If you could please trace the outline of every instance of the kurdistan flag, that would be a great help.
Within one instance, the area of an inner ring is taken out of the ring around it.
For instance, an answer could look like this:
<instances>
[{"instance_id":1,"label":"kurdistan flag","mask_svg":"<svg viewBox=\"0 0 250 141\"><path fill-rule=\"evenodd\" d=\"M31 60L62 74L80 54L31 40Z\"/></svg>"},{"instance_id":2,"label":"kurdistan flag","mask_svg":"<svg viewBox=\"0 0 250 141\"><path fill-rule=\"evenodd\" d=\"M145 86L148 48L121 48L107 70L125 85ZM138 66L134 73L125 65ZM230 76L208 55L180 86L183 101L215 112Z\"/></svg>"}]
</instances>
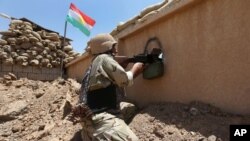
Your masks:
<instances>
[{"instance_id":1,"label":"kurdistan flag","mask_svg":"<svg viewBox=\"0 0 250 141\"><path fill-rule=\"evenodd\" d=\"M70 7L68 14L66 18L66 20L83 32L84 34L88 36L90 35L90 31L93 26L94 26L95 22L95 20L94 20L90 17L85 14L81 11L72 3L71 2Z\"/></svg>"}]
</instances>

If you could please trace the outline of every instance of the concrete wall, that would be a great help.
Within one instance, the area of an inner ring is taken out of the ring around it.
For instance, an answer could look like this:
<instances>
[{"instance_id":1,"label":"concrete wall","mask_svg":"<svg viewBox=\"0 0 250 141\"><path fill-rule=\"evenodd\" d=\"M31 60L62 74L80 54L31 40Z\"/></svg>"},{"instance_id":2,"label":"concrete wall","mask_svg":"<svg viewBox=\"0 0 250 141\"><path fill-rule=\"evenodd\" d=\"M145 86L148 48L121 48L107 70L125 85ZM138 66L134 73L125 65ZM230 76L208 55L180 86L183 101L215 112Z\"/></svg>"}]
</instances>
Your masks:
<instances>
[{"instance_id":1,"label":"concrete wall","mask_svg":"<svg viewBox=\"0 0 250 141\"><path fill-rule=\"evenodd\" d=\"M29 66L25 67L18 65L5 65L0 63L0 77L11 72L17 76L17 78L26 78L34 80L38 80L49 81L54 80L61 76L61 68L42 68L33 66Z\"/></svg>"},{"instance_id":2,"label":"concrete wall","mask_svg":"<svg viewBox=\"0 0 250 141\"><path fill-rule=\"evenodd\" d=\"M76 79L78 82L82 82L81 81L85 72L89 65L91 61L91 56L86 53L84 54L80 57L77 59L66 65L67 72L67 76L70 78Z\"/></svg>"},{"instance_id":3,"label":"concrete wall","mask_svg":"<svg viewBox=\"0 0 250 141\"><path fill-rule=\"evenodd\" d=\"M134 31L130 29L129 32L124 31L118 35L119 39L119 53L123 55L134 55L142 52L144 46L148 38L155 36L160 39L164 47L164 52L167 57L165 61L165 75L159 79L151 80L143 80L141 76L136 80L134 85L127 89L127 94L141 105L156 101L176 101L186 103L196 100L212 104L230 112L242 114L250 114L250 54L250 13L250 0L205 0L194 2L196 0L190 0L193 4L179 8L173 12L170 8L171 13L166 12L164 17Z\"/></svg>"}]
</instances>

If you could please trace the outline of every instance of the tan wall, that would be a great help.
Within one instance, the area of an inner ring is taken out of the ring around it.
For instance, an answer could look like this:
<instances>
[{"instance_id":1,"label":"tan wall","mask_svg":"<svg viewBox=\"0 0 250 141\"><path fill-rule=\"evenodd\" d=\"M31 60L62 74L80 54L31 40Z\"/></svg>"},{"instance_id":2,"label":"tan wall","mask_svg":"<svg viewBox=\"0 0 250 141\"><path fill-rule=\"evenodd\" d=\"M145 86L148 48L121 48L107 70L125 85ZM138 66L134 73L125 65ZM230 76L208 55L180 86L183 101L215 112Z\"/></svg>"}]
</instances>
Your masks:
<instances>
[{"instance_id":1,"label":"tan wall","mask_svg":"<svg viewBox=\"0 0 250 141\"><path fill-rule=\"evenodd\" d=\"M90 63L91 59L91 57L87 55L83 55L85 56L80 57L80 59L76 61L71 64L67 64L66 66L67 72L67 76L70 78L76 79L79 82L81 82L82 79L85 71L88 67Z\"/></svg>"},{"instance_id":2,"label":"tan wall","mask_svg":"<svg viewBox=\"0 0 250 141\"><path fill-rule=\"evenodd\" d=\"M250 114L250 53L250 1L246 0L202 0L202 2L171 15L165 17L164 19L146 27L139 31L129 35L119 40L119 50L120 54L131 55L141 53L146 42L149 37L156 36L160 39L164 47L164 52L167 56L165 64L166 71L164 77L154 80L143 80L141 76L136 80L134 85L126 90L128 95L139 103L144 104L155 101L176 101L185 103L196 100L212 104L230 112L244 114Z\"/></svg>"}]
</instances>

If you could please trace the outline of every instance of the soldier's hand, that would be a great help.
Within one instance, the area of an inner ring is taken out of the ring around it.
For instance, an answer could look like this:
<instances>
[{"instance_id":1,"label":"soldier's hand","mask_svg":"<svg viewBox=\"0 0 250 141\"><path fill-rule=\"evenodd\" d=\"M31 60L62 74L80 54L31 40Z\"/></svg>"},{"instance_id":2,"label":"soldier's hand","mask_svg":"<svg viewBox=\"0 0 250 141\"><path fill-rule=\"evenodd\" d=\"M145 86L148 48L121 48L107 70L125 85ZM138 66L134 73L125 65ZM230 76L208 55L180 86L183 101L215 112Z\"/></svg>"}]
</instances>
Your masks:
<instances>
[{"instance_id":1,"label":"soldier's hand","mask_svg":"<svg viewBox=\"0 0 250 141\"><path fill-rule=\"evenodd\" d=\"M78 119L75 117L74 116L71 112L70 116L69 114L67 118L66 117L67 120L72 122L74 126L77 122L78 124Z\"/></svg>"},{"instance_id":2,"label":"soldier's hand","mask_svg":"<svg viewBox=\"0 0 250 141\"><path fill-rule=\"evenodd\" d=\"M139 72L142 72L144 68L144 63L138 62L134 64L134 65Z\"/></svg>"},{"instance_id":3,"label":"soldier's hand","mask_svg":"<svg viewBox=\"0 0 250 141\"><path fill-rule=\"evenodd\" d=\"M91 110L87 105L83 104L79 104L73 107L71 113L72 111L72 117L75 118L90 118L94 115L93 114Z\"/></svg>"},{"instance_id":4,"label":"soldier's hand","mask_svg":"<svg viewBox=\"0 0 250 141\"><path fill-rule=\"evenodd\" d=\"M139 62L138 62L136 63L135 63L130 71L133 73L134 78L138 76L144 69L144 64Z\"/></svg>"}]
</instances>

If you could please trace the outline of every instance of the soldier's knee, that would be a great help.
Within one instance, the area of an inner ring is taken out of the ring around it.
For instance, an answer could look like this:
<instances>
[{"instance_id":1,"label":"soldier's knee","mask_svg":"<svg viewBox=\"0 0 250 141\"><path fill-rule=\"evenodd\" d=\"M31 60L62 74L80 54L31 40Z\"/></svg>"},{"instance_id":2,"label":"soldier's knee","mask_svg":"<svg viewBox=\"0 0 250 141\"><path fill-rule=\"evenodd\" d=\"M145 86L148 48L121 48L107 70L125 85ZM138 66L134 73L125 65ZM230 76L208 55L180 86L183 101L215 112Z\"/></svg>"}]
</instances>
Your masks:
<instances>
[{"instance_id":1,"label":"soldier's knee","mask_svg":"<svg viewBox=\"0 0 250 141\"><path fill-rule=\"evenodd\" d=\"M134 104L126 102L122 102L121 101L120 106L121 113L125 122L127 122L136 114L137 110L137 108Z\"/></svg>"}]
</instances>

